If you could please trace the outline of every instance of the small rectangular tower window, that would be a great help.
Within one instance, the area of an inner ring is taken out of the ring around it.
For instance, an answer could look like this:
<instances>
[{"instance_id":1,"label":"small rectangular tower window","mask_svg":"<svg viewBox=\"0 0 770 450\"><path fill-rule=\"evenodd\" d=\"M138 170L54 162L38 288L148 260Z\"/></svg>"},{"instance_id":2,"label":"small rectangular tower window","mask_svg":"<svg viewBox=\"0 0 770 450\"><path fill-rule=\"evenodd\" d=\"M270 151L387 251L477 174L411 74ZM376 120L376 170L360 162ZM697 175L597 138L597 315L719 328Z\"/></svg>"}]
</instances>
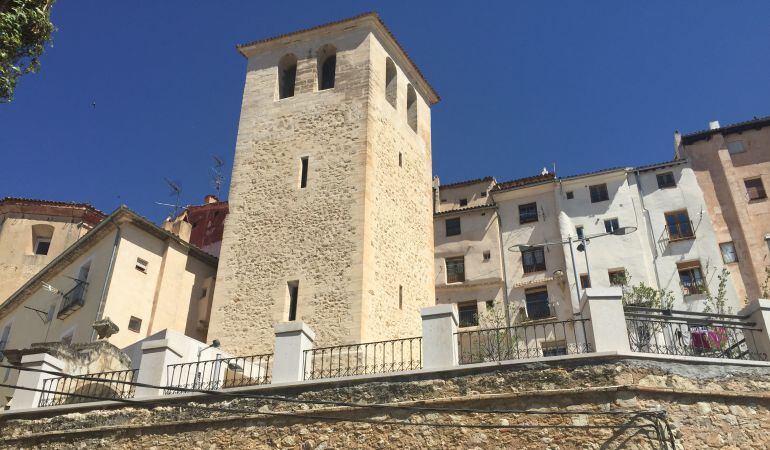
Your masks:
<instances>
[{"instance_id":1,"label":"small rectangular tower window","mask_svg":"<svg viewBox=\"0 0 770 450\"><path fill-rule=\"evenodd\" d=\"M137 258L136 261L135 268L136 270L146 274L147 272L148 261L145 260L141 258Z\"/></svg>"},{"instance_id":2,"label":"small rectangular tower window","mask_svg":"<svg viewBox=\"0 0 770 450\"><path fill-rule=\"evenodd\" d=\"M399 309L403 309L403 286L401 285L399 285Z\"/></svg>"},{"instance_id":3,"label":"small rectangular tower window","mask_svg":"<svg viewBox=\"0 0 770 450\"><path fill-rule=\"evenodd\" d=\"M460 207L464 207L468 205L468 201L467 198L463 198L459 200L459 205Z\"/></svg>"},{"instance_id":4,"label":"small rectangular tower window","mask_svg":"<svg viewBox=\"0 0 770 450\"><path fill-rule=\"evenodd\" d=\"M566 194L566 198L569 199L573 199L574 197L574 192L572 191L567 191Z\"/></svg>"},{"instance_id":5,"label":"small rectangular tower window","mask_svg":"<svg viewBox=\"0 0 770 450\"><path fill-rule=\"evenodd\" d=\"M301 160L300 188L306 188L307 186L308 167L309 159L308 157L302 157Z\"/></svg>"},{"instance_id":6,"label":"small rectangular tower window","mask_svg":"<svg viewBox=\"0 0 770 450\"><path fill-rule=\"evenodd\" d=\"M399 167L403 167L403 156L401 152L399 152L398 157L398 163Z\"/></svg>"},{"instance_id":7,"label":"small rectangular tower window","mask_svg":"<svg viewBox=\"0 0 770 450\"><path fill-rule=\"evenodd\" d=\"M141 319L134 316L131 316L128 325L128 330L132 331L133 332L140 332L141 328L142 321Z\"/></svg>"},{"instance_id":8,"label":"small rectangular tower window","mask_svg":"<svg viewBox=\"0 0 770 450\"><path fill-rule=\"evenodd\" d=\"M289 306L288 317L288 321L292 321L296 320L298 299L298 281L288 281Z\"/></svg>"},{"instance_id":9,"label":"small rectangular tower window","mask_svg":"<svg viewBox=\"0 0 770 450\"><path fill-rule=\"evenodd\" d=\"M491 251L487 250L483 252L483 261L489 261L491 258Z\"/></svg>"},{"instance_id":10,"label":"small rectangular tower window","mask_svg":"<svg viewBox=\"0 0 770 450\"><path fill-rule=\"evenodd\" d=\"M47 255L50 247L51 239L38 237L35 241L35 245L34 252L35 255Z\"/></svg>"},{"instance_id":11,"label":"small rectangular tower window","mask_svg":"<svg viewBox=\"0 0 770 450\"><path fill-rule=\"evenodd\" d=\"M460 235L461 233L461 222L460 218L454 218L445 220L445 228L447 237L451 236Z\"/></svg>"},{"instance_id":12,"label":"small rectangular tower window","mask_svg":"<svg viewBox=\"0 0 770 450\"><path fill-rule=\"evenodd\" d=\"M582 226L576 226L576 234L578 239L583 239L584 237L584 227Z\"/></svg>"},{"instance_id":13,"label":"small rectangular tower window","mask_svg":"<svg viewBox=\"0 0 770 450\"><path fill-rule=\"evenodd\" d=\"M767 198L766 192L762 182L761 178L755 178L744 180L744 181L749 201L759 200Z\"/></svg>"}]
</instances>

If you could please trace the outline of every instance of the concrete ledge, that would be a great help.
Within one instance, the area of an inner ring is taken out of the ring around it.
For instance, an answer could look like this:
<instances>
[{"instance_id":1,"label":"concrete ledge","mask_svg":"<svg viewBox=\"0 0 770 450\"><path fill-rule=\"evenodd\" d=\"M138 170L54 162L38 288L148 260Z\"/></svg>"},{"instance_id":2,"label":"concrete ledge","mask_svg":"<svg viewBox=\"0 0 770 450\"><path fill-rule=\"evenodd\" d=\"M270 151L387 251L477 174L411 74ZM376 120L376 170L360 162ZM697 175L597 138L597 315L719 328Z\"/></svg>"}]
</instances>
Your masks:
<instances>
[{"instance_id":1,"label":"concrete ledge","mask_svg":"<svg viewBox=\"0 0 770 450\"><path fill-rule=\"evenodd\" d=\"M276 335L290 335L303 333L307 336L312 340L315 340L315 332L306 324L302 321L290 321L288 322L280 322L276 324L274 329Z\"/></svg>"},{"instance_id":2,"label":"concrete ledge","mask_svg":"<svg viewBox=\"0 0 770 450\"><path fill-rule=\"evenodd\" d=\"M739 311L738 315L748 316L758 311L770 311L770 299L758 299L751 302Z\"/></svg>"},{"instance_id":3,"label":"concrete ledge","mask_svg":"<svg viewBox=\"0 0 770 450\"><path fill-rule=\"evenodd\" d=\"M175 346L171 339L163 339L161 340L155 340L143 342L141 346L142 353L149 353L157 351L164 351L168 349L180 357L182 357L183 353L179 348Z\"/></svg>"},{"instance_id":4,"label":"concrete ledge","mask_svg":"<svg viewBox=\"0 0 770 450\"><path fill-rule=\"evenodd\" d=\"M458 316L457 311L454 304L443 304L422 308L421 311L421 317L423 318L439 316L447 316L451 315L454 319L455 322L458 322Z\"/></svg>"},{"instance_id":5,"label":"concrete ledge","mask_svg":"<svg viewBox=\"0 0 770 450\"><path fill-rule=\"evenodd\" d=\"M47 353L37 353L33 354L29 354L22 356L20 363L22 366L31 364L35 364L39 363L46 364L57 367L62 367L63 362L54 356Z\"/></svg>"}]
</instances>

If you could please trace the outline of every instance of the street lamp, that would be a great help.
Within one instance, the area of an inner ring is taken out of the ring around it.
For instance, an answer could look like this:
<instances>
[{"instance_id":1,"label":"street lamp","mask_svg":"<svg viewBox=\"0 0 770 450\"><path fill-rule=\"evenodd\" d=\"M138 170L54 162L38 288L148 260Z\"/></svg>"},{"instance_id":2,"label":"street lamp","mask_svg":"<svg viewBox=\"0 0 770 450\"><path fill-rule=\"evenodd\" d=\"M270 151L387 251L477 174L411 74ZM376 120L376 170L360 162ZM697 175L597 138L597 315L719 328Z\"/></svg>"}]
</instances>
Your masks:
<instances>
[{"instance_id":1,"label":"street lamp","mask_svg":"<svg viewBox=\"0 0 770 450\"><path fill-rule=\"evenodd\" d=\"M576 267L574 252L572 247L573 239L571 235L565 240L554 242L545 242L537 244L518 244L510 246L508 251L517 252L523 252L534 249L544 247L568 244L573 268L573 274L575 278L575 289L578 301L580 298L580 293L579 278ZM620 227L610 232L599 233L586 236L585 234L576 240L580 242L576 248L579 251L584 253L586 264L587 275L590 280L590 272L587 253L587 244L590 240L610 235L619 236L630 234L636 231L637 227L630 226L628 227Z\"/></svg>"}]
</instances>

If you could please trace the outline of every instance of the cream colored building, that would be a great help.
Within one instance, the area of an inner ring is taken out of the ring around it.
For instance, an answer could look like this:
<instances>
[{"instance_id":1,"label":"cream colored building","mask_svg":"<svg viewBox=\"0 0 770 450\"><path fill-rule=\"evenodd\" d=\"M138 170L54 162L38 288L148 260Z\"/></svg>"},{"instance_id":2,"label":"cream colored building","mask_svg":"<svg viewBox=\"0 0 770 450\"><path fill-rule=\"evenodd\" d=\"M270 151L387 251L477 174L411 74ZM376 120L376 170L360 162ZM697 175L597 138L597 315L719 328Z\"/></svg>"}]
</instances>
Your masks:
<instances>
[{"instance_id":1,"label":"cream colored building","mask_svg":"<svg viewBox=\"0 0 770 450\"><path fill-rule=\"evenodd\" d=\"M104 218L104 214L88 204L6 197L0 200L0 302L4 300L30 278L97 224Z\"/></svg>"},{"instance_id":2,"label":"cream colored building","mask_svg":"<svg viewBox=\"0 0 770 450\"><path fill-rule=\"evenodd\" d=\"M122 206L49 263L0 305L0 349L24 349L35 343L45 342L86 343L99 339L94 323L110 321L118 327L106 339L120 349L161 330L172 329L202 341L206 341L207 323L218 260L186 242L178 236L155 225ZM175 230L184 236L189 230ZM9 376L2 370L0 378Z\"/></svg>"},{"instance_id":3,"label":"cream colored building","mask_svg":"<svg viewBox=\"0 0 770 450\"><path fill-rule=\"evenodd\" d=\"M435 212L434 216L435 280L436 304L457 303L461 327L479 325L479 313L489 307L503 305L505 290L499 239L500 233L496 207L492 202L489 193L496 183L492 177L444 185L440 185L438 178L434 179Z\"/></svg>"},{"instance_id":4,"label":"cream colored building","mask_svg":"<svg viewBox=\"0 0 770 450\"><path fill-rule=\"evenodd\" d=\"M683 135L675 133L675 144L676 156L690 161L704 195L707 209L712 219L719 243L725 254L725 263L733 275L733 280L741 297L751 300L763 296L763 286L767 287L767 270L770 265L770 202L767 197L767 191L770 186L770 116L722 127L717 121L710 122L710 129Z\"/></svg>"},{"instance_id":5,"label":"cream colored building","mask_svg":"<svg viewBox=\"0 0 770 450\"><path fill-rule=\"evenodd\" d=\"M376 14L365 15L239 46L248 63L221 253L221 261L209 335L220 339L224 348L239 355L272 351L275 323L301 319L316 331L316 345L321 346L420 335L420 308L434 304L432 219L431 214L431 107L439 98Z\"/></svg>"}]
</instances>

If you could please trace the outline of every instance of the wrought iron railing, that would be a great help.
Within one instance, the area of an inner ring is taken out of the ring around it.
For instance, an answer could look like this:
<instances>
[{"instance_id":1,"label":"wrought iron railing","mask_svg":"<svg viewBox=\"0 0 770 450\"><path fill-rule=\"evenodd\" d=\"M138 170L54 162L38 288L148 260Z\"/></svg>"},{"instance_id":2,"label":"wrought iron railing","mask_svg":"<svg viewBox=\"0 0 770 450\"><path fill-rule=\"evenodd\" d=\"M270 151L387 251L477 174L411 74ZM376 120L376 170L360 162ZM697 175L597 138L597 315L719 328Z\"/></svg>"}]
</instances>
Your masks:
<instances>
[{"instance_id":1,"label":"wrought iron railing","mask_svg":"<svg viewBox=\"0 0 770 450\"><path fill-rule=\"evenodd\" d=\"M39 405L41 407L53 406L58 405L133 398L135 391L135 386L131 383L135 383L138 369L85 374L83 375L67 375L44 380Z\"/></svg>"},{"instance_id":2,"label":"wrought iron railing","mask_svg":"<svg viewBox=\"0 0 770 450\"><path fill-rule=\"evenodd\" d=\"M394 372L422 369L422 337L412 337L408 338L311 349L304 352L304 379L310 379L331 378L358 375Z\"/></svg>"},{"instance_id":3,"label":"wrought iron railing","mask_svg":"<svg viewBox=\"0 0 770 450\"><path fill-rule=\"evenodd\" d=\"M460 364L467 364L494 361L500 361L572 354L588 353L593 351L593 347L586 337L587 323L590 319L580 319L517 324L511 327L506 327L461 331L456 333L458 344Z\"/></svg>"},{"instance_id":4,"label":"wrought iron railing","mask_svg":"<svg viewBox=\"0 0 770 450\"><path fill-rule=\"evenodd\" d=\"M707 291L707 287L704 279L694 279L687 281L681 281L680 283L682 287L683 295L687 296L692 295L705 294Z\"/></svg>"},{"instance_id":5,"label":"wrought iron railing","mask_svg":"<svg viewBox=\"0 0 770 450\"><path fill-rule=\"evenodd\" d=\"M627 306L625 310L626 322L631 350L637 352L684 356L753 360L767 360L767 354L756 351L755 334L763 331L753 322L749 322L747 317L727 314L716 314Z\"/></svg>"},{"instance_id":6,"label":"wrought iron railing","mask_svg":"<svg viewBox=\"0 0 770 450\"><path fill-rule=\"evenodd\" d=\"M76 280L76 285L66 293L63 296L63 303L57 315L58 319L64 319L82 307L85 301L85 294L89 283L85 281Z\"/></svg>"},{"instance_id":7,"label":"wrought iron railing","mask_svg":"<svg viewBox=\"0 0 770 450\"><path fill-rule=\"evenodd\" d=\"M257 355L223 358L185 363L167 365L167 382L163 394L174 394L183 392L187 389L214 390L232 387L257 385L270 383L272 354Z\"/></svg>"}]
</instances>

